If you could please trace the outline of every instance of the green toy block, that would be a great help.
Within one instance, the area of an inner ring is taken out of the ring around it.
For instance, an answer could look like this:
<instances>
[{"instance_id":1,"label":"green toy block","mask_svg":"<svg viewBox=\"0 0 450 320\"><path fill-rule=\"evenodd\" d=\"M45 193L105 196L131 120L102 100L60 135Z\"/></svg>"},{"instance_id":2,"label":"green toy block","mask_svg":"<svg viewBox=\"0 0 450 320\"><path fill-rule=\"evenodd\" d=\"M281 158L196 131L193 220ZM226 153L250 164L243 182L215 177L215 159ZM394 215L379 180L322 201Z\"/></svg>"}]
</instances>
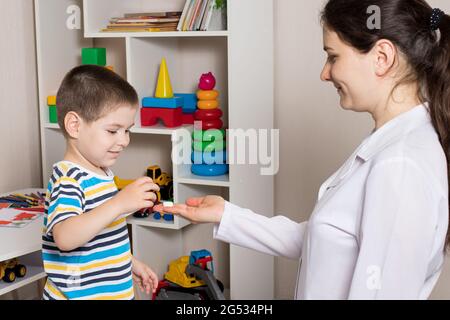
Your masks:
<instances>
[{"instance_id":1,"label":"green toy block","mask_svg":"<svg viewBox=\"0 0 450 320\"><path fill-rule=\"evenodd\" d=\"M89 64L102 66L106 66L106 48L82 48L82 64L84 65Z\"/></svg>"},{"instance_id":2,"label":"green toy block","mask_svg":"<svg viewBox=\"0 0 450 320\"><path fill-rule=\"evenodd\" d=\"M49 106L49 119L50 123L56 123L58 122L57 115L57 111L56 106Z\"/></svg>"}]
</instances>

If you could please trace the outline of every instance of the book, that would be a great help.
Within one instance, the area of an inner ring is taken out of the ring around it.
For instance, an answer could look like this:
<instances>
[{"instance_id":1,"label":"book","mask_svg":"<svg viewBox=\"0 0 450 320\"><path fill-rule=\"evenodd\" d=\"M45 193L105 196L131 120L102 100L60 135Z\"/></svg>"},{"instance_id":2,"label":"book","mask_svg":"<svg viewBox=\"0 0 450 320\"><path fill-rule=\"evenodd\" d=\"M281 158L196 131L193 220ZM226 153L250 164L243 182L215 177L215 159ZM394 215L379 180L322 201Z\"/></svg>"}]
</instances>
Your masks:
<instances>
[{"instance_id":1,"label":"book","mask_svg":"<svg viewBox=\"0 0 450 320\"><path fill-rule=\"evenodd\" d=\"M155 23L166 22L177 22L178 24L179 18L138 18L140 19L132 18L112 18L111 20L110 18L110 23L138 23L151 22Z\"/></svg>"},{"instance_id":2,"label":"book","mask_svg":"<svg viewBox=\"0 0 450 320\"><path fill-rule=\"evenodd\" d=\"M178 31L182 31L183 24L186 17L187 12L190 4L191 2L191 0L186 0L181 16L178 24L177 29Z\"/></svg>"},{"instance_id":3,"label":"book","mask_svg":"<svg viewBox=\"0 0 450 320\"><path fill-rule=\"evenodd\" d=\"M200 28L201 31L206 31L206 24L207 18L211 9L211 8L214 4L214 1L216 0L208 0L208 1L207 5L205 9L204 16L203 16Z\"/></svg>"},{"instance_id":4,"label":"book","mask_svg":"<svg viewBox=\"0 0 450 320\"><path fill-rule=\"evenodd\" d=\"M178 11L174 11L176 12L153 12L129 13L125 13L124 16L125 18L142 17L177 17L181 16L182 12Z\"/></svg>"},{"instance_id":5,"label":"book","mask_svg":"<svg viewBox=\"0 0 450 320\"><path fill-rule=\"evenodd\" d=\"M194 25L194 29L195 31L199 31L200 29L201 23L203 19L207 5L208 5L208 0L202 0L202 2L199 13L198 17Z\"/></svg>"},{"instance_id":6,"label":"book","mask_svg":"<svg viewBox=\"0 0 450 320\"><path fill-rule=\"evenodd\" d=\"M186 18L183 24L182 32L183 31L189 31L188 26L189 28L189 24L195 9L195 5L197 0L191 0L191 2L189 6Z\"/></svg>"},{"instance_id":7,"label":"book","mask_svg":"<svg viewBox=\"0 0 450 320\"><path fill-rule=\"evenodd\" d=\"M189 24L189 31L193 31L194 29L194 24L197 17L198 16L200 7L202 0L196 0L195 9L192 17Z\"/></svg>"}]
</instances>

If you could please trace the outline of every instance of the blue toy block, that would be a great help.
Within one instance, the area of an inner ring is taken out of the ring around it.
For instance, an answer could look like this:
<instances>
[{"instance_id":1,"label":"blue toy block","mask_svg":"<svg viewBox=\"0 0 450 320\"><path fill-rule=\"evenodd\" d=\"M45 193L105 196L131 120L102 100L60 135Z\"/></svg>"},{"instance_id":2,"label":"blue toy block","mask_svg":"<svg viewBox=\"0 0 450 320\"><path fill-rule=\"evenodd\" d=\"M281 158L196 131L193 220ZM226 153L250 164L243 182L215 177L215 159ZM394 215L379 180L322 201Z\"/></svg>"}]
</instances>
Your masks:
<instances>
[{"instance_id":1,"label":"blue toy block","mask_svg":"<svg viewBox=\"0 0 450 320\"><path fill-rule=\"evenodd\" d=\"M209 165L203 164L194 164L191 166L191 170L194 175L203 176L219 176L228 173L229 166L225 164L213 164Z\"/></svg>"},{"instance_id":2,"label":"blue toy block","mask_svg":"<svg viewBox=\"0 0 450 320\"><path fill-rule=\"evenodd\" d=\"M142 100L142 107L145 108L162 108L175 109L184 105L184 97L164 98L144 97Z\"/></svg>"},{"instance_id":3,"label":"blue toy block","mask_svg":"<svg viewBox=\"0 0 450 320\"><path fill-rule=\"evenodd\" d=\"M209 152L193 151L191 155L191 160L193 164L208 164L206 165L215 164L226 164L227 159L227 155L226 151L215 151Z\"/></svg>"},{"instance_id":4,"label":"blue toy block","mask_svg":"<svg viewBox=\"0 0 450 320\"><path fill-rule=\"evenodd\" d=\"M185 113L194 113L197 109L197 105L198 99L196 93L174 93L174 96L178 97L182 97L184 98L183 111Z\"/></svg>"}]
</instances>

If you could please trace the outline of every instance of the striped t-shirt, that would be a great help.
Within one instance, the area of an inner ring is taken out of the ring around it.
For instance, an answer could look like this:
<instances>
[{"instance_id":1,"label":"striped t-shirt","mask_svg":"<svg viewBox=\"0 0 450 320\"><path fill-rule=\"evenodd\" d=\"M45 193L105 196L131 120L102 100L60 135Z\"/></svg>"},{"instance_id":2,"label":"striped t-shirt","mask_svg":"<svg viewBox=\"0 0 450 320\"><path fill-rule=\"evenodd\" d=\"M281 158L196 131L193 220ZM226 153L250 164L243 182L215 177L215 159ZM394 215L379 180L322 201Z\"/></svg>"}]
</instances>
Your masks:
<instances>
[{"instance_id":1,"label":"striped t-shirt","mask_svg":"<svg viewBox=\"0 0 450 320\"><path fill-rule=\"evenodd\" d=\"M68 218L77 216L88 212L114 196L118 191L113 179L112 171L107 170L107 175L100 175L68 161L60 161L53 166L53 172L48 185L46 194L42 253L45 271L48 277L44 290L44 299L134 299L133 283L132 282L130 245L127 226L125 217L121 216L117 219L91 240L82 246L71 251L62 251L56 246L52 232L54 226Z\"/></svg>"}]
</instances>

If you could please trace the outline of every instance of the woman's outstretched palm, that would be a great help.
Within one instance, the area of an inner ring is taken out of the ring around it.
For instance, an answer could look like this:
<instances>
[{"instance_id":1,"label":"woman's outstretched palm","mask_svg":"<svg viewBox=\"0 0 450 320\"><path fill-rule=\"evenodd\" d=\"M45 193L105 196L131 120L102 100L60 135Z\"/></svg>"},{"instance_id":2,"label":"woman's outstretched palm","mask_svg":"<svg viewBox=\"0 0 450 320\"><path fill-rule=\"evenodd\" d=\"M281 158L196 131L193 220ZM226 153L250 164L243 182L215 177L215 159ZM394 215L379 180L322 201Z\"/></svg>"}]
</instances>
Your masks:
<instances>
[{"instance_id":1,"label":"woman's outstretched palm","mask_svg":"<svg viewBox=\"0 0 450 320\"><path fill-rule=\"evenodd\" d=\"M165 207L160 204L155 206L153 210L163 213L170 213L181 216L189 220L193 223L219 223L221 219L224 209L225 201L222 197L218 196L207 196L203 197L195 198L190 198L186 200L186 204L176 204L172 207Z\"/></svg>"}]
</instances>

